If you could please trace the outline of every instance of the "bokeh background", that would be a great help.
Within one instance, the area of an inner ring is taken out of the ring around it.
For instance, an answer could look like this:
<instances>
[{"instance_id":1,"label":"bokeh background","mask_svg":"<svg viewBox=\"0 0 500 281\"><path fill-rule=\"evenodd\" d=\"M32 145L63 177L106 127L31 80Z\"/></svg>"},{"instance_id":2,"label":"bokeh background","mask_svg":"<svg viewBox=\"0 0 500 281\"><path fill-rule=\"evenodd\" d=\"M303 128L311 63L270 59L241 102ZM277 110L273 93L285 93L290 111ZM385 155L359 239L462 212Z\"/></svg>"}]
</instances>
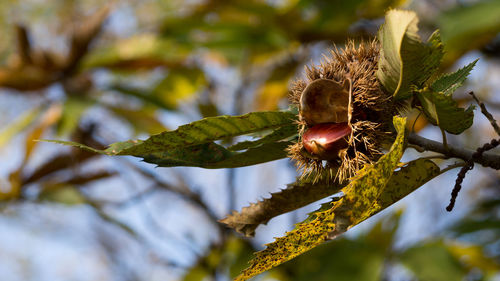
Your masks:
<instances>
[{"instance_id":1,"label":"bokeh background","mask_svg":"<svg viewBox=\"0 0 500 281\"><path fill-rule=\"evenodd\" d=\"M261 110L286 109L288 89L293 79L304 75L304 65L318 62L335 45L340 49L348 39L365 40L375 36L388 7L414 10L420 17L420 31L423 39L438 27L447 46L442 71L452 71L480 57L466 85L456 92L455 97L462 106L473 103L467 92L473 90L496 117L500 116L500 1L413 1L369 0L341 1L315 0L188 0L184 1L130 0L105 2L94 0L1 0L0 5L0 280L229 280L245 267L253 252L302 221L320 202L278 217L259 227L255 239L244 238L218 223L225 215L284 187L297 176L293 163L286 159L256 166L234 169L208 170L197 168L157 168L136 158L100 156L55 144L34 142L38 139L60 139L78 141L97 148L128 139L140 139L204 117L226 114L234 115ZM500 280L500 173L476 166L465 180L454 211L448 214L445 210L458 170L453 170L427 184L395 205L351 230L344 236L256 278L265 280ZM476 109L475 124L461 136L448 136L453 145L475 148L496 137L487 120ZM424 136L440 140L440 132L420 117L414 129ZM417 155L413 149L408 149L408 158Z\"/></svg>"}]
</instances>

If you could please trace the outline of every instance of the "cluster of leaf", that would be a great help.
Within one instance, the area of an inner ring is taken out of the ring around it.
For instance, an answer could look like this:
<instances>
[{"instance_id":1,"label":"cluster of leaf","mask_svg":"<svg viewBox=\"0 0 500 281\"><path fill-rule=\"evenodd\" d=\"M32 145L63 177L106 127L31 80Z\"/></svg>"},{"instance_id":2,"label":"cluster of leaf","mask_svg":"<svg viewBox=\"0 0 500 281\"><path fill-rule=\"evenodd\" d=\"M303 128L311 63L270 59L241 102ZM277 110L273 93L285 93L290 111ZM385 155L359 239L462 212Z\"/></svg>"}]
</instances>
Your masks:
<instances>
[{"instance_id":1,"label":"cluster of leaf","mask_svg":"<svg viewBox=\"0 0 500 281\"><path fill-rule=\"evenodd\" d=\"M221 65L240 68L243 79L254 80L253 73L265 73L262 84L258 85L254 109L277 109L279 101L286 96L288 82L300 64L310 57L300 57L300 50L309 43L324 40L341 42L353 34L347 30L360 18L378 18L388 6L397 6L402 1L284 1L282 5L261 1L205 1L192 7L188 13L172 13L166 16L158 34L141 34L98 47L64 60L54 71L42 64L38 50L20 48L19 56L24 59L20 65L9 65L0 69L0 86L25 91L24 87L34 87L38 90L62 82L66 94L62 114L53 125L63 134L78 130L78 122L87 110L98 105L127 122L138 132L156 133L166 130L156 115L157 110L176 110L178 105L198 93L202 99L214 91L212 81L194 57L198 55ZM285 237L270 245L245 273L244 278L281 263L289 258L274 254L282 250L290 251L290 258L344 231L392 204L440 173L439 167L429 160L417 160L406 163L397 163L404 148L404 133L400 131L397 141L384 159L372 166L367 167L349 185L327 182L312 183L306 179L288 185L286 189L227 217L223 222L246 235L252 235L258 226L277 216L342 191L346 195L326 205ZM286 111L252 113L242 116L223 116L207 118L151 137L147 140L116 143L105 150L96 150L88 146L74 145L107 155L132 155L163 167L188 166L211 168L231 168L257 164L286 157L285 149L296 136L295 114ZM450 133L459 134L472 125L472 109L460 109L450 95L461 85L472 68L474 62L454 73L438 76L437 71L443 56L443 46L437 32L425 43L417 34L417 17L412 13L392 11L386 16L386 23L379 33L383 54L378 75L385 88L401 100L412 100L425 114L431 123ZM34 146L30 141L41 137L39 133L28 137L26 158L21 167L10 176L11 191L2 195L2 200L22 199L24 186L36 182L43 186L40 198L63 202L86 202L78 187L113 174L91 175L73 174L62 180L55 177L58 171L69 172L69 163L83 155L90 158L88 153L62 153L44 164L32 175L23 170ZM497 15L499 5L494 1L483 1L468 7L459 7L443 14L438 21L448 51L444 63L448 64L469 49L482 46L494 36L500 25ZM140 107L109 103L99 97L102 93L92 84L74 88L80 82L88 82L91 73L98 69L112 71L115 76L114 83L103 90L141 103ZM0 144L4 143L40 116L41 107L27 114L0 135ZM132 77L157 68L163 69L160 79L143 88L135 87L126 82ZM214 102L200 99L197 103L201 116L216 116L221 109ZM259 138L233 144L233 138L248 134ZM76 50L89 44L75 39L82 35L75 34L72 39ZM365 189L359 187L368 183L374 188ZM402 120L395 119L397 126L401 126ZM274 256L281 257L271 262Z\"/></svg>"},{"instance_id":2,"label":"cluster of leaf","mask_svg":"<svg viewBox=\"0 0 500 281\"><path fill-rule=\"evenodd\" d=\"M406 137L405 118L395 117L395 126L399 133L391 150L374 165L367 166L342 190L345 195L339 200L335 200L324 209L312 214L309 220L297 226L295 230L271 244L264 252L259 252L251 267L244 272L241 278L245 279L273 267L298 255L341 233L391 205L440 173L440 169L431 160L417 160L404 164L398 163L405 149ZM285 124L291 124L295 115L285 112L260 112L238 117L217 117L209 118L183 126L176 130L156 135L145 141L116 143L112 145L106 150L96 150L89 147L73 143L69 143L95 152L119 155L133 155L142 157L146 160L161 165L172 166L179 163L180 159L176 159L167 151L179 149L185 156L189 153L200 153L200 155L212 155L211 162L191 162L191 165L206 167L218 167L224 163L236 166L255 162L250 158L236 154L245 161L225 162L223 153L218 154L211 150L197 149L213 146L228 151L231 146L226 149L212 141L264 129L275 128L275 131L254 142L244 141L232 147L246 148L250 149L264 146L268 154L272 155L272 150L267 151L266 145L283 143L283 138L288 138L292 136L279 134ZM312 183L305 180L294 184L282 192L286 197L275 194L271 198L258 204L253 208L262 209L260 218L254 210L249 211L249 216L236 213L226 219L226 223L233 225L239 223L244 231L249 235L260 224L279 214L298 208L339 191L341 186L330 183ZM287 198L290 202L287 207L283 202L280 198ZM301 199L294 201L292 196ZM180 164L187 165L186 160ZM234 122L241 126L233 126ZM259 155L261 161L263 156Z\"/></svg>"},{"instance_id":3,"label":"cluster of leaf","mask_svg":"<svg viewBox=\"0 0 500 281\"><path fill-rule=\"evenodd\" d=\"M249 103L249 107L265 110L275 110L288 93L288 82L301 64L309 58L308 44L326 40L343 41L352 34L347 28L362 18L375 18L381 16L388 5L398 5L400 1L373 2L361 0L347 2L301 1L284 1L280 4L256 1L205 1L191 5L184 3L150 3L161 16L161 24L146 33L142 30L126 39L113 33L113 23L107 25L110 13L124 13L115 6L92 4L90 10L81 12L90 1L39 3L8 1L0 2L0 12L5 16L0 18L0 30L3 35L0 45L0 89L10 92L38 104L0 131L0 147L8 149L27 132L23 162L3 180L0 195L2 206L17 202L53 202L67 204L87 204L107 220L111 220L96 202L100 199L87 197L88 186L117 174L113 169L84 173L74 168L99 159L96 154L78 150L59 150L39 164L35 159L44 153L47 146L34 141L45 137L58 138L63 136L95 148L102 148L97 140L109 143L109 135L96 137L101 127L116 119L132 129L134 135L141 133L154 134L167 130L158 114L166 111L180 114L179 105L196 105L195 113L204 117L217 115L227 109L227 104L214 99L221 83L211 79L211 69L207 71L207 64L215 64L219 67L238 70L243 77L237 92L256 86L256 98ZM157 136L169 139L170 145L146 152L141 147L129 148L130 144L116 145L105 152L135 155L162 166L195 166L209 168L240 167L287 157L285 149L296 136L295 114L288 112L250 113L243 118L215 117ZM261 138L233 144L232 137L249 134ZM109 114L108 118L92 118L88 113L97 108ZM52 37L58 37L54 41L67 43L67 50L52 48ZM55 97L51 96L49 105L46 98L54 88L63 92ZM98 81L104 72L111 79L105 83ZM133 3L134 12L140 13L141 4ZM43 36L38 36L36 25L43 26ZM43 121L46 114L53 116L48 124ZM318 200L310 191L309 203ZM332 193L316 188L325 197ZM198 198L192 198L195 205L204 203ZM12 28L13 21L25 24ZM230 112L248 111L241 107ZM91 14L87 17L74 17L81 14ZM135 1L124 1L124 7ZM302 191L310 186L301 184ZM298 208L290 203L289 210ZM255 78L255 73L264 75Z\"/></svg>"},{"instance_id":4,"label":"cluster of leaf","mask_svg":"<svg viewBox=\"0 0 500 281\"><path fill-rule=\"evenodd\" d=\"M258 252L248 267L236 280L245 280L291 259L344 232L396 202L441 173L440 168L430 160L421 159L406 163L399 163L406 147L406 118L394 116L394 123L397 136L389 152L372 165L367 165L345 185L326 181L314 183L305 179L291 185L284 191L273 194L271 198L252 205L229 216L223 222L248 235L253 234L256 227L277 215L293 210L340 191L344 194L315 212L304 222L296 225L295 229L267 246L265 250ZM296 136L295 114L287 111L275 112L255 112L240 116L227 116L211 117L182 126L175 130L161 133L143 141L129 141L112 144L107 150L97 150L76 143L56 141L107 155L130 155L143 158L147 162L165 167L180 166L192 166L208 168L231 168L257 164L286 157L285 149ZM465 110L458 107L451 95L465 81L475 62L453 73L442 75L435 79L443 54L443 47L438 32L434 33L427 42L422 42L417 33L417 16L412 12L392 10L387 13L385 23L380 30L381 54L377 76L386 90L393 94L396 101L412 99L425 114L430 122L439 126L442 130L455 134L460 133L472 125L472 107ZM225 141L234 137L255 133L264 134L260 139L224 146ZM291 203L283 204L285 198Z\"/></svg>"},{"instance_id":5,"label":"cluster of leaf","mask_svg":"<svg viewBox=\"0 0 500 281\"><path fill-rule=\"evenodd\" d=\"M439 126L442 130L454 134L459 134L471 126L473 121L473 106L465 109L459 107L452 97L453 92L461 86L474 66L477 60L463 68L453 73L440 75L436 79L444 52L444 47L441 41L439 31L434 32L426 42L422 42L418 34L418 19L415 13L411 12L392 10L386 16L386 20L379 32L378 37L382 45L377 76L386 90L394 95L394 100L401 100L412 99L412 103L420 107L431 124Z\"/></svg>"}]
</instances>

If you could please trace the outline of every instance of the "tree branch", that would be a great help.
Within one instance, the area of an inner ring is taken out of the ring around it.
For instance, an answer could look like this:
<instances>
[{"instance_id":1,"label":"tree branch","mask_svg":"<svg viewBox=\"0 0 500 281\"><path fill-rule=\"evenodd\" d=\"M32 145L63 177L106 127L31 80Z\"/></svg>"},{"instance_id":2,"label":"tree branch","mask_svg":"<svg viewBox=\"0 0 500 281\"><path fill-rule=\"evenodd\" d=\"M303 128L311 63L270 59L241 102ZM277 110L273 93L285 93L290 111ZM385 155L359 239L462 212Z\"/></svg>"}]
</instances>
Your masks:
<instances>
[{"instance_id":1,"label":"tree branch","mask_svg":"<svg viewBox=\"0 0 500 281\"><path fill-rule=\"evenodd\" d=\"M461 148L450 145L446 148L442 143L425 138L418 135L414 133L410 133L409 138L409 143L415 145L422 147L426 150L431 151L438 152L451 158L459 158L467 162L473 160L473 155L476 151L464 148ZM489 167L500 171L500 155L496 155L489 153L484 153L481 158L475 160L474 162L478 163L485 167Z\"/></svg>"}]
</instances>

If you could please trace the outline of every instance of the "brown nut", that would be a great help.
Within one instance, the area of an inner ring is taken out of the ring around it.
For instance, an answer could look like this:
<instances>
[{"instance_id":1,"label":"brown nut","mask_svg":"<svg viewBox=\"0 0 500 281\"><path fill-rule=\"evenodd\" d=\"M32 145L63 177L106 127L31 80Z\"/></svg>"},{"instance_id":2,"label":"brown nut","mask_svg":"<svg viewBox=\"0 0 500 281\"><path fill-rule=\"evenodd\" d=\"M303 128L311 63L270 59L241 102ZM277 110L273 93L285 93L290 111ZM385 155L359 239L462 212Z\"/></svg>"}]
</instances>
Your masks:
<instances>
[{"instance_id":1,"label":"brown nut","mask_svg":"<svg viewBox=\"0 0 500 281\"><path fill-rule=\"evenodd\" d=\"M347 83L341 84L329 79L317 79L310 83L304 90L300 98L300 117L310 126L322 123L335 123L348 122L349 108L349 87Z\"/></svg>"},{"instance_id":2,"label":"brown nut","mask_svg":"<svg viewBox=\"0 0 500 281\"><path fill-rule=\"evenodd\" d=\"M321 160L331 160L337 158L340 151L348 147L348 136L351 134L352 130L347 121L342 123L325 123L316 125L306 130L302 137L303 146L309 153Z\"/></svg>"}]
</instances>

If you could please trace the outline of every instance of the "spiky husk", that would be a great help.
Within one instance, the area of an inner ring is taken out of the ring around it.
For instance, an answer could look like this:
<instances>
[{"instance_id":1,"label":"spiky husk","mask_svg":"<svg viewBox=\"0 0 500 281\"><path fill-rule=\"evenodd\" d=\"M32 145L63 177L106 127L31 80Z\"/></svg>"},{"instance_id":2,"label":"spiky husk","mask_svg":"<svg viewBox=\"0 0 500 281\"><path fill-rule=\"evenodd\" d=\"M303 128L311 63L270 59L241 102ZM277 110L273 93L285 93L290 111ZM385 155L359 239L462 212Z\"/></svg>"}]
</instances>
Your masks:
<instances>
[{"instance_id":1,"label":"spiky husk","mask_svg":"<svg viewBox=\"0 0 500 281\"><path fill-rule=\"evenodd\" d=\"M352 176L367 163L371 163L379 159L382 154L382 147L392 139L391 121L393 116L398 112L397 106L393 101L391 95L383 91L376 76L379 48L377 40L369 42L362 42L357 46L353 41L349 41L341 51L335 47L331 52L331 57L325 57L322 63L318 66L306 67L306 80L297 80L292 86L290 97L290 101L299 108L301 94L309 83L317 79L331 79L342 84L345 80L350 79L352 90L352 116L351 123L353 132L349 139L349 146L345 151L341 152L337 161L327 161L316 159L303 148L301 136L307 128L305 121L299 121L299 141L289 147L289 156L295 161L303 176L313 176L322 177L326 174L341 182Z\"/></svg>"}]
</instances>

